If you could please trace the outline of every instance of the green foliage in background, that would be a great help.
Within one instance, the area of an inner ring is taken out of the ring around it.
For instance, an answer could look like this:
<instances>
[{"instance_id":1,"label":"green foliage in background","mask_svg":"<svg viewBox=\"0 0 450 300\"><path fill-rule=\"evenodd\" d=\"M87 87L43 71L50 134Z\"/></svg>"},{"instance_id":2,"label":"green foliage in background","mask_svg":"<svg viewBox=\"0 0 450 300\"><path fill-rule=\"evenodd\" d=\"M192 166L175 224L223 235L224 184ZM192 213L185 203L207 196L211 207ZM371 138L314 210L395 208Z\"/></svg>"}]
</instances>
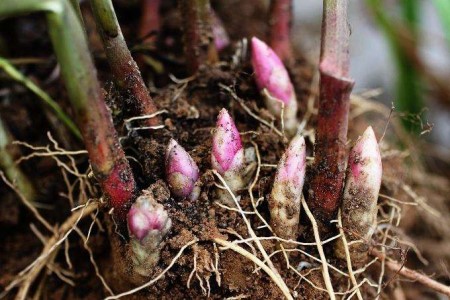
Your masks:
<instances>
[{"instance_id":1,"label":"green foliage in background","mask_svg":"<svg viewBox=\"0 0 450 300\"><path fill-rule=\"evenodd\" d=\"M420 22L419 14L420 12L420 2L416 0L402 0L399 2L400 6L400 11L399 15L395 16L388 14L388 10L384 9L383 1L377 0L366 0L368 5L374 13L375 19L387 38L396 66L398 75L397 80L397 93L395 101L396 110L406 115L402 118L403 125L409 130L416 133L421 131L421 123L424 107L422 94L423 90L420 75L408 55L407 51L416 51L416 49L406 49L404 42L404 38L399 30L403 30L407 31L407 37L413 38L413 42L407 45L417 45L418 33L418 29Z\"/></svg>"},{"instance_id":2,"label":"green foliage in background","mask_svg":"<svg viewBox=\"0 0 450 300\"><path fill-rule=\"evenodd\" d=\"M440 17L445 36L449 46L450 48L450 0L433 0L436 10Z\"/></svg>"}]
</instances>

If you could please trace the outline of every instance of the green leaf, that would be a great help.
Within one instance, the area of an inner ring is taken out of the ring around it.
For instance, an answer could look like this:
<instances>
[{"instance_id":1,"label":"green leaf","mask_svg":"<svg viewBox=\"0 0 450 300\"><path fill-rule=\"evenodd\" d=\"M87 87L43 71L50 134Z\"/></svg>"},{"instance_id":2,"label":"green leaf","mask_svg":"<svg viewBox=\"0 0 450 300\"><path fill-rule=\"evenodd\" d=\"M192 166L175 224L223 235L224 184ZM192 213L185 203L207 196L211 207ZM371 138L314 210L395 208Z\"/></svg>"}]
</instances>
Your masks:
<instances>
[{"instance_id":1,"label":"green leaf","mask_svg":"<svg viewBox=\"0 0 450 300\"><path fill-rule=\"evenodd\" d=\"M61 108L46 92L41 89L34 83L17 70L7 59L0 57L0 68L4 70L6 74L10 76L13 79L22 84L30 90L44 102L53 110L55 114L69 129L75 136L81 139L81 134L77 127L71 119L64 112Z\"/></svg>"},{"instance_id":2,"label":"green leaf","mask_svg":"<svg viewBox=\"0 0 450 300\"><path fill-rule=\"evenodd\" d=\"M450 47L450 0L433 0L433 2L436 8L438 14L441 20L442 25L446 39Z\"/></svg>"}]
</instances>

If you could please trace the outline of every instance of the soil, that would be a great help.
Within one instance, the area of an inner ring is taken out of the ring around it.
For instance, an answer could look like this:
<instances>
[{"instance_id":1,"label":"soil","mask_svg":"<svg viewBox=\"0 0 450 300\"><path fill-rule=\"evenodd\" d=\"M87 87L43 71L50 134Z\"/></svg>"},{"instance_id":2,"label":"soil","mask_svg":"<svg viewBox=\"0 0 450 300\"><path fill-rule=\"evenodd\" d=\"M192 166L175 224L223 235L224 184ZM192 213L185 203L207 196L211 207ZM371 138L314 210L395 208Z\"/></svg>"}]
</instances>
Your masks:
<instances>
[{"instance_id":1,"label":"soil","mask_svg":"<svg viewBox=\"0 0 450 300\"><path fill-rule=\"evenodd\" d=\"M211 133L219 111L225 106L235 120L245 147L257 146L263 163L253 193L255 199L267 199L275 172L274 168L287 145L287 139L249 115L238 101L222 85L230 87L248 108L265 120L272 120L255 85L248 58L235 66L231 63L236 47L230 47L221 54L221 64L201 69L195 78L187 75L182 54L180 20L172 1L163 1L161 31L150 50L132 53L136 56L146 55L161 63L165 71L158 74L148 65L143 65L141 69L159 108L167 111L161 115L165 126L161 129L128 131L122 121L132 116L119 92L115 90L89 8L84 2L82 8L90 44L113 116L140 189L151 191L167 210L174 224L162 247L160 261L148 279L129 275L129 262L124 255L128 243L126 229L115 227L104 204L98 214L81 221L77 226L85 233L90 232L88 244L100 272L115 294L127 291L154 278L168 266L183 246L195 238L198 242L187 248L165 275L154 284L128 297L132 299L181 299L222 298L283 299L283 294L266 273L259 269L247 258L233 251L222 249L211 240L217 237L230 241L249 238L249 232L240 214L218 206L213 196L216 179L210 165ZM401 209L401 224L392 228L393 242L389 240L388 254L413 269L418 269L449 285L450 281L448 270L450 231L444 224L449 224L449 181L420 166L420 153L400 149L399 144L408 146L409 141L393 120L385 133L389 108L375 109L373 103L364 99L352 103L349 139L353 142L368 125L372 125L378 138L385 134L381 147L383 158L383 180L380 201L379 221L387 224L393 206ZM86 155L74 156L74 162L87 184L82 187L76 184L77 176L61 172L61 167L50 157L39 157L24 161L21 166L38 191L37 204L44 218L51 224L62 224L71 213L71 207L81 204L88 198L100 198L94 178L89 175L89 165ZM29 297L56 299L97 299L109 296L91 263L83 242L76 234L72 234L48 267L39 274L28 293ZM42 244L35 230L30 230L31 224L46 237L52 236L18 200L15 194L6 185L0 184L0 276L0 290L6 288L20 272L40 255ZM21 72L32 78L71 114L61 79L52 77L56 64L42 16L35 15L0 21L0 34L8 48L7 58L40 57L39 63L20 65ZM64 149L82 149L82 144L45 116L46 109L27 90L10 80L0 90L6 95L0 103L0 114L15 138L31 145L49 145L48 130ZM164 152L170 138L175 138L191 155L201 171L201 194L196 202L171 199L164 177ZM281 252L270 258L295 297L302 299L328 299L319 263L304 254L292 252L288 258L295 271L286 268L286 260ZM267 28L264 5L259 1L237 1L213 1L213 5L224 23L233 41L256 35L262 38ZM297 53L297 60L288 67L294 83L299 104L299 120L312 113L304 132L314 128L317 97L316 66ZM400 294L411 299L437 298L436 294L420 285L398 281L398 275L386 271L381 297L401 299ZM134 35L139 19L139 1L117 1L116 8L123 31L131 50L141 42ZM313 242L311 226L306 216L302 215L299 242ZM348 279L331 271L335 292L347 292L350 288ZM268 237L271 233L255 215L247 215L257 236ZM377 283L380 271L380 263L374 263L358 276ZM333 242L323 245L330 264L345 271L346 263L333 257ZM253 211L249 193L245 190L240 192L242 210ZM366 299L375 297L378 290L363 284L361 290ZM15 146L12 150L17 158L34 152L26 147ZM264 219L270 219L266 200L257 209ZM266 239L263 244L268 254L278 249L276 243ZM74 204L67 200L67 182L73 184ZM384 236L379 232L374 235L369 247L378 246ZM316 246L299 246L309 254L318 257ZM308 155L312 156L313 135L306 135ZM415 245L428 261L426 266L415 250ZM182 80L177 83L170 79L169 73ZM338 229L332 228L329 234L334 235ZM314 100L313 110L307 103ZM241 244L248 252L253 249ZM6 297L13 298L13 290ZM6 77L0 72L0 81Z\"/></svg>"}]
</instances>

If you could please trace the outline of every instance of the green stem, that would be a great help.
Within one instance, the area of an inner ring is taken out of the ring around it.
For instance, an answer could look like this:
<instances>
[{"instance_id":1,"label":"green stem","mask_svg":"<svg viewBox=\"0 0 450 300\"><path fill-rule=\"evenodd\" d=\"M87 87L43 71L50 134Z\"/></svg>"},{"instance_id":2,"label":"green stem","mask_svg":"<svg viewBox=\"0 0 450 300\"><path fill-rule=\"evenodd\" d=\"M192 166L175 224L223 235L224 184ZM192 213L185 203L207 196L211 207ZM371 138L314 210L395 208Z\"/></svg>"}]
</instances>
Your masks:
<instances>
[{"instance_id":1,"label":"green stem","mask_svg":"<svg viewBox=\"0 0 450 300\"><path fill-rule=\"evenodd\" d=\"M81 24L84 25L82 14L80 6L79 0L68 0L70 1L73 8ZM83 27L84 29L84 26Z\"/></svg>"},{"instance_id":2,"label":"green stem","mask_svg":"<svg viewBox=\"0 0 450 300\"><path fill-rule=\"evenodd\" d=\"M120 220L124 221L127 209L134 197L135 184L131 169L119 142L110 113L104 101L104 97L98 81L96 71L88 47L86 36L79 20L70 3L65 0L23 0L19 1L0 1L0 17L11 16L35 12L42 12L46 15L50 37L61 69L62 76L65 82L69 97L75 112L77 122L83 137L93 171L104 193Z\"/></svg>"},{"instance_id":3,"label":"green stem","mask_svg":"<svg viewBox=\"0 0 450 300\"><path fill-rule=\"evenodd\" d=\"M403 0L401 2L403 18L407 24L408 27L415 37L416 35L417 37L418 30L418 26L420 22L420 5L419 1L415 0Z\"/></svg>"},{"instance_id":4,"label":"green stem","mask_svg":"<svg viewBox=\"0 0 450 300\"><path fill-rule=\"evenodd\" d=\"M81 134L77 127L70 118L71 117L67 116L61 108L49 95L21 73L7 60L0 57L0 68L4 70L11 78L27 87L31 91L53 110L56 115L69 129L77 138L81 139Z\"/></svg>"},{"instance_id":5,"label":"green stem","mask_svg":"<svg viewBox=\"0 0 450 300\"><path fill-rule=\"evenodd\" d=\"M91 5L98 29L101 35L105 51L108 61L115 83L125 94L125 98L129 98L136 114L143 115L149 115L156 112L157 108L146 87L138 67L131 55L124 38L119 25L111 0L92 0ZM158 117L147 119L146 125L151 126L159 125L160 121Z\"/></svg>"},{"instance_id":6,"label":"green stem","mask_svg":"<svg viewBox=\"0 0 450 300\"><path fill-rule=\"evenodd\" d=\"M24 196L28 201L33 202L36 196L35 190L33 186L25 174L23 173L15 162L13 157L9 151L7 147L12 144L12 140L13 140L11 135L3 123L3 122L0 118L0 168L5 172L6 176L18 189Z\"/></svg>"}]
</instances>

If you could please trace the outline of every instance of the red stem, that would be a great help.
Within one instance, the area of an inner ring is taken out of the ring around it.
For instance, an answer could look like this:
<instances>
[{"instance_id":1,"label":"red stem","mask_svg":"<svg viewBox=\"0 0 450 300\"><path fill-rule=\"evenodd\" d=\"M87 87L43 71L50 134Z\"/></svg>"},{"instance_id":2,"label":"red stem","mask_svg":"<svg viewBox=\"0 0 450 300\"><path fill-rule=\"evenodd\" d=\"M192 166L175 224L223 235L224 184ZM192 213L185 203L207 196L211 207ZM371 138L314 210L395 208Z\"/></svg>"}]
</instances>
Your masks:
<instances>
[{"instance_id":1,"label":"red stem","mask_svg":"<svg viewBox=\"0 0 450 300\"><path fill-rule=\"evenodd\" d=\"M345 173L349 103L349 99L354 83L348 76L349 72L349 30L347 20L347 0L324 0L322 31L322 37L320 69L320 89L319 110L317 124L314 165L313 166L308 199L313 212L321 221L326 223L335 217L341 198Z\"/></svg>"},{"instance_id":2,"label":"red stem","mask_svg":"<svg viewBox=\"0 0 450 300\"><path fill-rule=\"evenodd\" d=\"M127 211L132 202L136 188L134 178L129 164L121 147L109 112L105 104L103 94L98 83L95 83L96 89L92 91L92 100L89 107L80 108L77 113L78 117L77 119L82 133L84 142L89 155L91 165L94 173L111 207L114 208L114 213L120 223L125 221Z\"/></svg>"},{"instance_id":3,"label":"red stem","mask_svg":"<svg viewBox=\"0 0 450 300\"><path fill-rule=\"evenodd\" d=\"M41 11L46 14L48 32L61 69L61 74L73 108L78 126L80 130L89 157L92 170L102 189L104 196L113 208L119 222L125 221L125 217L128 207L134 198L136 187L132 171L119 142L110 112L107 108L102 90L97 77L97 72L89 50L86 34L79 17L69 1L42 1L36 0L28 1L22 0L13 2L0 1L0 15L4 16Z\"/></svg>"},{"instance_id":4,"label":"red stem","mask_svg":"<svg viewBox=\"0 0 450 300\"><path fill-rule=\"evenodd\" d=\"M190 73L195 73L202 64L212 64L218 62L218 54L214 44L211 21L211 9L209 0L182 0L180 3L180 11L183 20L185 52L186 62Z\"/></svg>"},{"instance_id":5,"label":"red stem","mask_svg":"<svg viewBox=\"0 0 450 300\"><path fill-rule=\"evenodd\" d=\"M107 58L115 83L121 90L125 92L127 98L130 102L135 113L141 115L148 115L156 112L157 108L146 87L139 69L130 52L127 46L110 0L93 0L91 3L97 26L103 41L104 48ZM154 126L160 124L160 119L157 117L145 120L146 126Z\"/></svg>"},{"instance_id":6,"label":"red stem","mask_svg":"<svg viewBox=\"0 0 450 300\"><path fill-rule=\"evenodd\" d=\"M292 47L290 39L290 34L292 22L292 0L272 0L270 8L270 21L269 42L270 46L276 53L284 62L291 62L293 59L293 54Z\"/></svg>"},{"instance_id":7,"label":"red stem","mask_svg":"<svg viewBox=\"0 0 450 300\"><path fill-rule=\"evenodd\" d=\"M160 29L160 16L159 12L160 8L161 0L142 0L142 4L141 9L142 13L138 30L138 35L142 40L141 42L143 45L150 44L154 41L156 41L156 37L153 33L158 33ZM142 52L136 55L136 62L138 66L142 71L145 66L145 56Z\"/></svg>"},{"instance_id":8,"label":"red stem","mask_svg":"<svg viewBox=\"0 0 450 300\"><path fill-rule=\"evenodd\" d=\"M149 40L149 34L159 31L160 27L160 17L159 12L161 0L142 0L142 13L139 27L139 31L138 33L139 37L143 38L143 44Z\"/></svg>"}]
</instances>

